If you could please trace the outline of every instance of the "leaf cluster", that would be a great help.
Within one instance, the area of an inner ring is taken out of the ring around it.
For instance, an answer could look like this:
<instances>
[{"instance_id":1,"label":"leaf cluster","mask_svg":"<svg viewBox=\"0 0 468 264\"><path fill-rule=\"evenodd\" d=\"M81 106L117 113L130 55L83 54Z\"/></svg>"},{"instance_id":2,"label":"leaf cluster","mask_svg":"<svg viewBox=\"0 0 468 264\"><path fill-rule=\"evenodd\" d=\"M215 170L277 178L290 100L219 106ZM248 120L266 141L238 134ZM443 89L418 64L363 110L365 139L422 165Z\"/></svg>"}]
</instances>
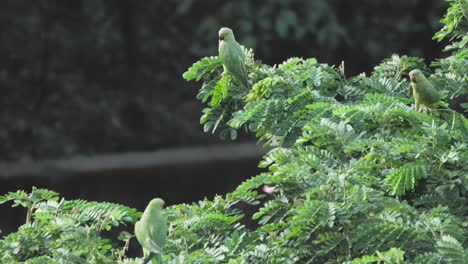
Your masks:
<instances>
[{"instance_id":1,"label":"leaf cluster","mask_svg":"<svg viewBox=\"0 0 468 264\"><path fill-rule=\"evenodd\" d=\"M12 233L0 240L1 263L26 263L30 264L49 263L116 263L116 260L121 259L125 253L126 247L124 242L117 243L117 240L127 241L133 236L125 231L120 234L118 238L112 237L108 231L120 226L134 224L141 215L137 210L121 205L104 202L92 202L81 200L70 200L60 199L57 193L48 190L32 188L31 194L21 190L12 192L0 197L0 203L13 202L13 206L22 206L28 209L26 222L16 232Z\"/></svg>"}]
</instances>

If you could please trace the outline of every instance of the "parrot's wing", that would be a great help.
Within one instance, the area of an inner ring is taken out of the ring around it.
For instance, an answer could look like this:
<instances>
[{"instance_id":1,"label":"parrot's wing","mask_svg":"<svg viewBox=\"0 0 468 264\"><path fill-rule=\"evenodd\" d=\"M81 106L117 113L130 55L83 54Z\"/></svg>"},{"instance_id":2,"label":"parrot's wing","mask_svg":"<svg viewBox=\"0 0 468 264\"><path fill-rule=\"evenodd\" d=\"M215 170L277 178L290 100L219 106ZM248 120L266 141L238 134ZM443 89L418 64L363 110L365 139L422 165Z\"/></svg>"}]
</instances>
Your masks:
<instances>
[{"instance_id":1,"label":"parrot's wing","mask_svg":"<svg viewBox=\"0 0 468 264\"><path fill-rule=\"evenodd\" d=\"M226 44L220 42L219 49L219 56L221 59L223 66L224 71L223 74L225 74L229 72L228 66L227 63L230 59L230 53L228 48Z\"/></svg>"},{"instance_id":2,"label":"parrot's wing","mask_svg":"<svg viewBox=\"0 0 468 264\"><path fill-rule=\"evenodd\" d=\"M427 83L425 86L425 92L422 96L425 103L431 104L436 103L439 101L440 101L441 97L440 95L431 83L427 82Z\"/></svg>"},{"instance_id":3,"label":"parrot's wing","mask_svg":"<svg viewBox=\"0 0 468 264\"><path fill-rule=\"evenodd\" d=\"M160 253L164 250L161 249L164 247L167 235L167 220L165 216L162 212L158 211L159 215L155 217L154 218L148 230L150 239L149 239L147 244L152 249L149 251Z\"/></svg>"},{"instance_id":4,"label":"parrot's wing","mask_svg":"<svg viewBox=\"0 0 468 264\"><path fill-rule=\"evenodd\" d=\"M147 245L151 247L148 250L155 253L161 253L162 255L163 251L162 248L156 243L151 239L148 239L147 242L148 242Z\"/></svg>"},{"instance_id":5,"label":"parrot's wing","mask_svg":"<svg viewBox=\"0 0 468 264\"><path fill-rule=\"evenodd\" d=\"M135 230L134 228L135 234L135 235L137 239L140 243L140 245L143 240L141 236L142 235L141 228L141 222L139 221L138 220L135 224Z\"/></svg>"},{"instance_id":6,"label":"parrot's wing","mask_svg":"<svg viewBox=\"0 0 468 264\"><path fill-rule=\"evenodd\" d=\"M245 80L247 80L247 75L245 66L244 62L242 58L242 56L239 57L241 58L239 58L241 66L242 72L244 79Z\"/></svg>"},{"instance_id":7,"label":"parrot's wing","mask_svg":"<svg viewBox=\"0 0 468 264\"><path fill-rule=\"evenodd\" d=\"M239 60L240 64L242 78L241 82L243 82L242 84L244 85L246 89L248 89L248 85L247 76L245 65L243 59L243 57L241 56L239 56Z\"/></svg>"}]
</instances>

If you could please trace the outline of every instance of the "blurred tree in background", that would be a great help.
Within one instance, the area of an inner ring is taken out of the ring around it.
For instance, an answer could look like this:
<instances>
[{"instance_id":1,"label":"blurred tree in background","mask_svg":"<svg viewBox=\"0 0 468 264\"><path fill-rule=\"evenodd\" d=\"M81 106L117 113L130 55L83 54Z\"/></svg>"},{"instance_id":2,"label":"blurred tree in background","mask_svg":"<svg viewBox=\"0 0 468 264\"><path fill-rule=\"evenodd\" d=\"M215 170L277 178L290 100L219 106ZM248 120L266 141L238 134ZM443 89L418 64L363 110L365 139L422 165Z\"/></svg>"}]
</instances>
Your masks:
<instances>
[{"instance_id":1,"label":"blurred tree in background","mask_svg":"<svg viewBox=\"0 0 468 264\"><path fill-rule=\"evenodd\" d=\"M171 1L91 0L70 1L46 0L37 1L7 0L1 3L0 14L0 159L12 161L53 157L66 155L121 151L147 150L187 144L213 143L213 137L204 134L197 121L201 107L195 100L196 88L189 91L180 76L191 63L201 57L217 54L217 31L222 25L233 28L239 41L256 52L256 57L269 64L274 64L293 56L315 57L322 62L338 65L344 58L348 75L371 70L371 66L393 53L400 53L424 57L429 61L441 56L442 45L429 40L440 26L439 20L448 6L442 0L404 0L382 1L363 0L349 1L345 0L315 1L283 0L255 1L175 0Z\"/></svg>"}]
</instances>

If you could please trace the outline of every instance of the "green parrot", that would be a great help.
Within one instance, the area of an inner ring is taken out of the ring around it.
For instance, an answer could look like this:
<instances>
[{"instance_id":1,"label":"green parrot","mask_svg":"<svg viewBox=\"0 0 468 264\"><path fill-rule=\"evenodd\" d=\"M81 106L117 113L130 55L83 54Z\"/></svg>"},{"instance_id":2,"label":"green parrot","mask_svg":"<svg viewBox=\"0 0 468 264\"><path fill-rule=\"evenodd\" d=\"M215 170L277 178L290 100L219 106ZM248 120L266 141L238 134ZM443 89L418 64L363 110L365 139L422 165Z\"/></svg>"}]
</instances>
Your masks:
<instances>
[{"instance_id":1,"label":"green parrot","mask_svg":"<svg viewBox=\"0 0 468 264\"><path fill-rule=\"evenodd\" d=\"M411 82L412 90L415 100L415 107L417 111L428 110L428 109L436 107L438 102L441 100L441 96L429 81L425 77L420 70L416 69L410 72L409 74Z\"/></svg>"},{"instance_id":2,"label":"green parrot","mask_svg":"<svg viewBox=\"0 0 468 264\"><path fill-rule=\"evenodd\" d=\"M167 235L168 230L166 217L162 213L162 209L164 205L164 201L158 197L150 201L139 221L135 225L135 234L138 241L143 248L144 258L144 264L155 258L157 263L162 263L162 255Z\"/></svg>"},{"instance_id":3,"label":"green parrot","mask_svg":"<svg viewBox=\"0 0 468 264\"><path fill-rule=\"evenodd\" d=\"M219 56L222 62L224 70L224 73L231 73L248 91L248 84L246 71L244 63L245 59L245 56L239 44L235 39L233 32L230 28L224 27L219 30L218 36L219 42Z\"/></svg>"}]
</instances>

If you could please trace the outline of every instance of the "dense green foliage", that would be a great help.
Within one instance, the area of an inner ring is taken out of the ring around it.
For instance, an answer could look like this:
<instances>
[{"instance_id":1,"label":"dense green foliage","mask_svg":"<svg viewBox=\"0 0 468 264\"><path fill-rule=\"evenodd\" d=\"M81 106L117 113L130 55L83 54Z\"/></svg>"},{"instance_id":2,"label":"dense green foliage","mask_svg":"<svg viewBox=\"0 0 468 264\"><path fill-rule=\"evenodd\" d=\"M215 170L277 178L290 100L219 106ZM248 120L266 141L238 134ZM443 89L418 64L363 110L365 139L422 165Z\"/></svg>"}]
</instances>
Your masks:
<instances>
[{"instance_id":1,"label":"dense green foliage","mask_svg":"<svg viewBox=\"0 0 468 264\"><path fill-rule=\"evenodd\" d=\"M394 55L377 66L371 76L361 75L346 79L344 63L338 68L318 63L316 59L293 58L272 67L254 61L251 51L246 53L250 60L247 65L252 88L247 94L230 76L222 75L217 57L206 58L196 63L183 76L188 80L204 80L198 97L208 105L201 120L207 131L215 132L219 130L221 136L235 138L238 129L244 129L255 134L266 145L274 147L261 163L268 171L244 183L234 192L211 203L211 210L204 209L202 217L198 213L188 214L182 222L178 216L172 222L178 227L182 225L205 239L189 243L189 257L193 262L272 263L369 263L379 261L390 263L428 263L444 261L448 263L466 263L466 208L468 121L459 113L446 109L439 109L428 114L416 112L411 105L407 75L410 70L418 68L427 73L446 101L468 91L466 48L461 46L455 55L437 62L434 75L420 58ZM241 203L254 204L265 197L257 191L266 184L276 190L252 217L261 226L253 230L227 222L212 225L209 239L193 223L193 218L206 222L205 218L222 213L225 218L243 215L233 204ZM187 212L194 207L174 206ZM183 251L183 247L171 251Z\"/></svg>"},{"instance_id":2,"label":"dense green foliage","mask_svg":"<svg viewBox=\"0 0 468 264\"><path fill-rule=\"evenodd\" d=\"M117 243L115 238L107 238L105 233L115 227L123 225L134 224L141 215L137 210L121 205L103 202L90 202L82 200L74 200L68 201L59 198L57 193L42 189L34 189L29 194L23 191L12 192L0 197L0 204L10 201L14 203L13 206L21 206L27 208L27 214L26 223L19 228L17 232L11 234L0 240L0 263L26 263L30 264L53 263L113 263L115 259L123 259L127 245L123 242ZM133 236L124 231L118 236L118 240L127 241ZM121 248L113 247L118 244L122 244Z\"/></svg>"},{"instance_id":3,"label":"dense green foliage","mask_svg":"<svg viewBox=\"0 0 468 264\"><path fill-rule=\"evenodd\" d=\"M240 131L253 132L262 143L273 148L259 164L267 171L244 182L233 193L192 204L178 204L165 209L170 225L164 260L168 263L450 263L466 263L468 258L467 243L466 203L468 172L468 122L462 114L442 107L429 113L416 112L412 104L407 73L416 67L426 73L445 101L466 93L468 89L468 53L465 41L468 5L461 1L450 1L452 5L442 22L446 25L435 37L452 39L453 55L427 66L421 58L394 55L378 65L370 76L362 75L346 78L344 63L337 67L320 63L315 59L292 58L278 65L270 66L255 60L252 50L245 50L251 90L246 91L229 75L222 75L220 60L216 57L204 58L194 64L184 75L184 79L204 82L197 97L207 105L201 120L206 132L219 133L221 137L235 139ZM21 192L7 195L1 201L12 200L28 209L32 216L20 230L0 241L0 252L7 252L3 259L13 262L36 257L35 263L54 263L66 251L92 262L141 263L141 259L123 259L110 249L111 242L101 238L96 230L127 222L134 223L137 213L128 208L109 204L66 202L49 202L56 194L41 190L40 200ZM91 212L102 210L105 217L87 217L84 225L79 215L90 206L98 206ZM53 235L51 246L41 248L35 237L41 237ZM25 236L30 245L21 251L12 250L23 244ZM91 239L85 234L92 234L92 240L84 245L72 239ZM53 230L48 232L33 226L41 224ZM70 222L69 229L62 229L61 224ZM267 193L260 190L265 186L272 188ZM124 252L124 248L116 247L117 252Z\"/></svg>"}]
</instances>

